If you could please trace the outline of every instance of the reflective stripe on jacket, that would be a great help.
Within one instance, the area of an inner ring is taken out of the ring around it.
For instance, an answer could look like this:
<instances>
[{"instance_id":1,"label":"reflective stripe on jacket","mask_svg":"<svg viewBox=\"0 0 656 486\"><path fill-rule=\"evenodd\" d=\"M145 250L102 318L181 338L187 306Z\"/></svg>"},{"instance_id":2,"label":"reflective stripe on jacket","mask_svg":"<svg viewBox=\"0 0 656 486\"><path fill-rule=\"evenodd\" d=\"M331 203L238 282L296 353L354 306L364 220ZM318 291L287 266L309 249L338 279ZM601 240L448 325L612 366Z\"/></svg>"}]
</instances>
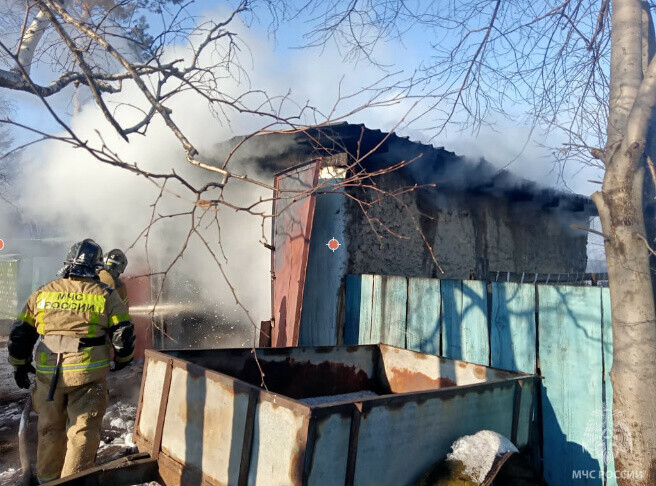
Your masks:
<instances>
[{"instance_id":1,"label":"reflective stripe on jacket","mask_svg":"<svg viewBox=\"0 0 656 486\"><path fill-rule=\"evenodd\" d=\"M9 362L15 366L32 362L32 350L39 335L44 336L66 336L74 338L96 338L107 336L107 343L94 346L83 347L76 350L70 349L63 353L61 376L57 386L76 386L94 381L106 376L109 368L109 346L116 341L115 349L119 358L129 361L133 353L133 328L127 308L115 290L101 283L97 279L72 277L54 280L32 294L12 328L9 344ZM38 380L50 382L55 367L57 355L40 341L34 357ZM115 336L127 333L126 328L132 335L132 341L128 343L119 342Z\"/></svg>"}]
</instances>

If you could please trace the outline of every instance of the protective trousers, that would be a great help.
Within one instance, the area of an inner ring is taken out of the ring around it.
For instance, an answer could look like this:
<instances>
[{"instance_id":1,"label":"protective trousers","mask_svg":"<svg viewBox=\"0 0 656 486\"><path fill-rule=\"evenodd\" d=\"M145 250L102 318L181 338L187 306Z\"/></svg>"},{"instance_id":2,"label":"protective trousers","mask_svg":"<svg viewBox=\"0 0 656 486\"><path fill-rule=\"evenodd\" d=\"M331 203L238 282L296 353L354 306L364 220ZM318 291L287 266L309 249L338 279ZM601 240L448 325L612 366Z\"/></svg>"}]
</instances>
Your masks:
<instances>
[{"instance_id":1,"label":"protective trousers","mask_svg":"<svg viewBox=\"0 0 656 486\"><path fill-rule=\"evenodd\" d=\"M57 387L52 402L46 402L49 386L39 380L33 392L33 402L38 418L37 475L40 483L67 476L76 473L93 466L100 440L100 433L102 421L108 402L108 391L105 379L73 387Z\"/></svg>"}]
</instances>

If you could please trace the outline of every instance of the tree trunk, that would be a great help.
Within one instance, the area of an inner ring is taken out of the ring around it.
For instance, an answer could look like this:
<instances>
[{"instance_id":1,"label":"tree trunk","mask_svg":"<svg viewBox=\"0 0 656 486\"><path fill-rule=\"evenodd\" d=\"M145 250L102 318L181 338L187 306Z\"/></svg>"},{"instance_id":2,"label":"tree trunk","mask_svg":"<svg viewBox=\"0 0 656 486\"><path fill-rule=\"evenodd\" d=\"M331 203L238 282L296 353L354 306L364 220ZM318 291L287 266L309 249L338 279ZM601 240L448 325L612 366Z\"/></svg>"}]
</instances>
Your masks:
<instances>
[{"instance_id":1,"label":"tree trunk","mask_svg":"<svg viewBox=\"0 0 656 486\"><path fill-rule=\"evenodd\" d=\"M649 262L649 254L646 244L642 206L644 169L630 170L635 167L634 158L639 154L633 153L623 144L608 165L602 191L592 195L598 208L603 232L609 237L605 243L608 267L613 326L614 351L611 378L613 389L613 416L614 420L613 447L618 484L623 485L656 485L656 318Z\"/></svg>"},{"instance_id":2,"label":"tree trunk","mask_svg":"<svg viewBox=\"0 0 656 486\"><path fill-rule=\"evenodd\" d=\"M653 114L656 107L656 62L652 53L653 29L648 8L639 0L612 0L609 116L607 130L607 141L602 159L606 167L602 191L592 195L598 209L603 233L607 236L605 247L608 266L613 330L613 365L610 373L613 390L613 449L618 485L656 485L656 316L643 209L643 188L645 172L645 148L652 152L647 134L653 123Z\"/></svg>"},{"instance_id":3,"label":"tree trunk","mask_svg":"<svg viewBox=\"0 0 656 486\"><path fill-rule=\"evenodd\" d=\"M17 56L18 63L23 66L23 68L28 75L31 71L31 67L35 51L43 35L49 26L49 23L43 12L39 11L26 31L20 43Z\"/></svg>"}]
</instances>

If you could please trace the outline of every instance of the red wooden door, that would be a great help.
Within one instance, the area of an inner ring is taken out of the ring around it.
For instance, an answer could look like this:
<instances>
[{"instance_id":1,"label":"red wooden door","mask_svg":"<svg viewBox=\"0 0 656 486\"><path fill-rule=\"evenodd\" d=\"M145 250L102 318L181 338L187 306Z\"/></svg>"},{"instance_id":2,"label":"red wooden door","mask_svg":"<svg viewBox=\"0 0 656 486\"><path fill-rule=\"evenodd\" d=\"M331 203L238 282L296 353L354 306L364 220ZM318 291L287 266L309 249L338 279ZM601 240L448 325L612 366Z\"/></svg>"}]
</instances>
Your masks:
<instances>
[{"instance_id":1,"label":"red wooden door","mask_svg":"<svg viewBox=\"0 0 656 486\"><path fill-rule=\"evenodd\" d=\"M145 350L153 348L153 336L152 319L151 315L142 314L138 315L131 315L135 328L135 359L143 359ZM130 306L142 306L150 304L151 300L151 278L146 276L136 277L132 277L128 275L122 278L126 285L127 289ZM148 273L144 268L142 274Z\"/></svg>"},{"instance_id":2,"label":"red wooden door","mask_svg":"<svg viewBox=\"0 0 656 486\"><path fill-rule=\"evenodd\" d=\"M273 284L272 308L274 320L271 332L271 345L275 347L296 346L298 342L303 294L316 197L312 190L317 186L321 162L320 159L275 174L276 198L274 202L273 239L274 250L272 258Z\"/></svg>"}]
</instances>

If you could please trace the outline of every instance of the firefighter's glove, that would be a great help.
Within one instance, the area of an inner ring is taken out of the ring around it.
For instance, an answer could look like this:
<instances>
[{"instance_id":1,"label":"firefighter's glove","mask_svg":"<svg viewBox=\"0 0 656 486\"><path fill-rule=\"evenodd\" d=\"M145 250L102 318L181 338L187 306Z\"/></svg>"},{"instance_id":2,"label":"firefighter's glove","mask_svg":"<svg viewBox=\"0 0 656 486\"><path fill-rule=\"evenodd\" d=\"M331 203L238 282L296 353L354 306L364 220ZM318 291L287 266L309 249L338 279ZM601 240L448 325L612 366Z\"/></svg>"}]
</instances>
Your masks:
<instances>
[{"instance_id":1,"label":"firefighter's glove","mask_svg":"<svg viewBox=\"0 0 656 486\"><path fill-rule=\"evenodd\" d=\"M14 379L18 387L24 389L29 389L31 385L30 379L28 375L31 373L35 373L36 371L32 364L28 364L15 367L14 375Z\"/></svg>"}]
</instances>

